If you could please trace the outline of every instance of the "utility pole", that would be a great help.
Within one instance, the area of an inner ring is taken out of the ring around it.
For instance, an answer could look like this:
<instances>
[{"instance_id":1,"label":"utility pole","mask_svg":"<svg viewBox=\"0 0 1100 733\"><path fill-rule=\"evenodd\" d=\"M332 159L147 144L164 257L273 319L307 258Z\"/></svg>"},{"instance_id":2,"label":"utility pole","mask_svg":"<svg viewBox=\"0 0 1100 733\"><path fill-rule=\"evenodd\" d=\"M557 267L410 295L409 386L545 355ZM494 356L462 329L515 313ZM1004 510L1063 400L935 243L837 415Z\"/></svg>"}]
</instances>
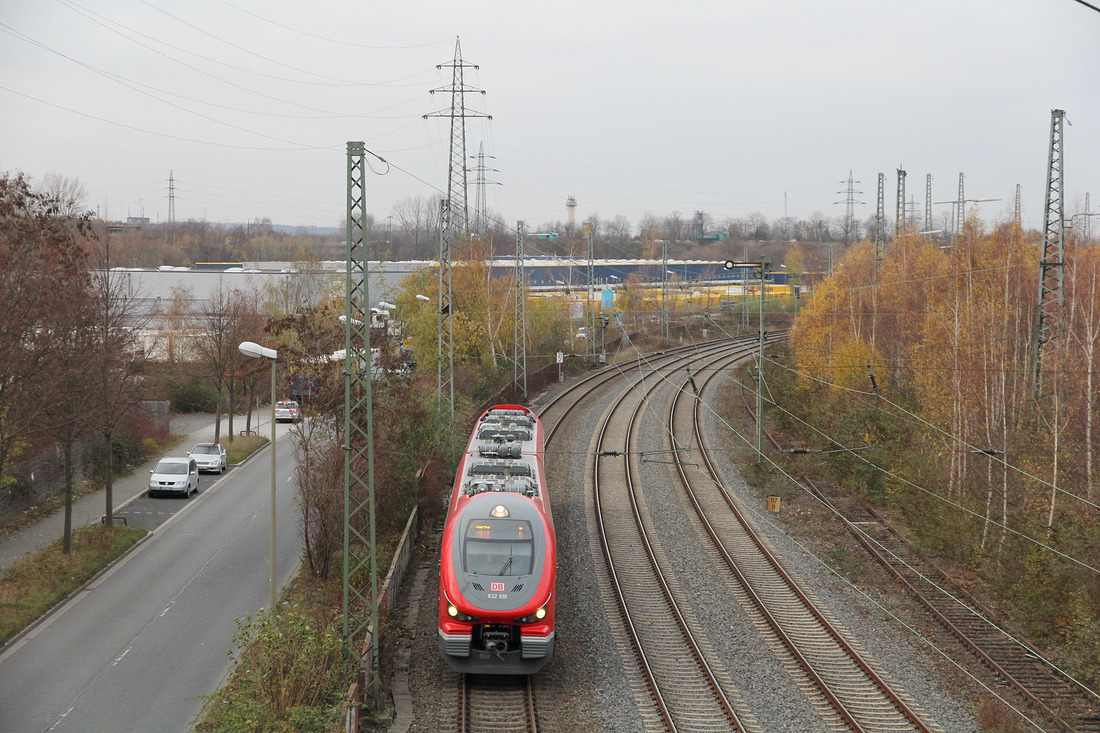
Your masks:
<instances>
[{"instance_id":1,"label":"utility pole","mask_svg":"<svg viewBox=\"0 0 1100 733\"><path fill-rule=\"evenodd\" d=\"M364 142L347 142L347 211L345 301L344 418L344 523L343 546L343 641L349 658L360 659L361 649L355 648L368 630L372 634L370 659L363 659L363 671L372 690L372 698L376 706L380 701L378 598L378 577L376 543L370 329L371 322L365 234L366 218L364 183ZM363 588L353 585L353 578L360 577L369 565L370 588ZM368 514L368 535L363 532L363 514Z\"/></svg>"},{"instance_id":2,"label":"utility pole","mask_svg":"<svg viewBox=\"0 0 1100 733\"><path fill-rule=\"evenodd\" d=\"M966 216L965 211L965 205L966 201L964 191L964 173L960 172L959 177L958 200L956 211L956 218L952 242L956 241L958 236L960 236L963 230Z\"/></svg>"},{"instance_id":3,"label":"utility pole","mask_svg":"<svg viewBox=\"0 0 1100 733\"><path fill-rule=\"evenodd\" d=\"M174 246L174 238L176 218L175 207L174 170L170 170L169 185L169 209L168 213L169 227L169 247Z\"/></svg>"},{"instance_id":4,"label":"utility pole","mask_svg":"<svg viewBox=\"0 0 1100 733\"><path fill-rule=\"evenodd\" d=\"M875 230L874 234L875 240L875 257L876 261L882 259L885 235L884 216L884 186L885 178L884 173L878 173L877 202L875 218Z\"/></svg>"},{"instance_id":5,"label":"utility pole","mask_svg":"<svg viewBox=\"0 0 1100 733\"><path fill-rule=\"evenodd\" d=\"M513 390L518 384L522 373L522 385L523 400L527 401L527 377L526 354L527 349L525 308L526 302L525 261L525 242L527 238L524 221L517 221L516 230L516 256L515 279L514 318Z\"/></svg>"},{"instance_id":6,"label":"utility pole","mask_svg":"<svg viewBox=\"0 0 1100 733\"><path fill-rule=\"evenodd\" d=\"M845 204L844 227L845 246L851 244L855 221L854 212L854 208L857 203L863 204L855 199L856 195L862 195L862 191L857 191L855 186L861 182L853 179L852 171L850 169L846 184L845 190L836 192L845 195L844 202L835 202L835 204Z\"/></svg>"},{"instance_id":7,"label":"utility pole","mask_svg":"<svg viewBox=\"0 0 1100 733\"><path fill-rule=\"evenodd\" d=\"M951 243L954 244L964 229L966 217L966 203L974 203L996 201L1002 200L998 198L990 198L968 199L965 196L964 185L964 173L960 172L959 177L958 198L954 201L947 201L935 202L941 204L951 204L953 213L953 230L951 234Z\"/></svg>"},{"instance_id":8,"label":"utility pole","mask_svg":"<svg viewBox=\"0 0 1100 733\"><path fill-rule=\"evenodd\" d=\"M1014 215L1014 220L1016 224L1022 226L1021 215L1021 184L1017 183L1016 186L1015 200Z\"/></svg>"},{"instance_id":9,"label":"utility pole","mask_svg":"<svg viewBox=\"0 0 1100 733\"><path fill-rule=\"evenodd\" d=\"M924 221L924 231L930 233L933 228L932 217L932 174L928 173L926 176L926 187Z\"/></svg>"},{"instance_id":10,"label":"utility pole","mask_svg":"<svg viewBox=\"0 0 1100 733\"><path fill-rule=\"evenodd\" d=\"M669 314L667 304L667 286L668 264L668 249L667 232L665 236L662 240L662 257L661 280L661 334L662 344L667 346L669 338Z\"/></svg>"},{"instance_id":11,"label":"utility pole","mask_svg":"<svg viewBox=\"0 0 1100 733\"><path fill-rule=\"evenodd\" d=\"M756 444L758 464L763 460L763 411L764 373L763 369L764 357L765 332L763 323L766 271L769 263L762 260L758 262L743 262L725 261L724 270L731 271L737 268L748 268L744 271L746 281L755 268L760 274L760 291L758 317L758 340L757 386Z\"/></svg>"},{"instance_id":12,"label":"utility pole","mask_svg":"<svg viewBox=\"0 0 1100 733\"><path fill-rule=\"evenodd\" d=\"M896 208L895 231L895 237L899 236L904 229L906 224L905 199L905 187L906 171L900 167L897 171L897 189Z\"/></svg>"},{"instance_id":13,"label":"utility pole","mask_svg":"<svg viewBox=\"0 0 1100 733\"><path fill-rule=\"evenodd\" d=\"M760 292L758 318L758 333L759 337L758 346L757 393L757 414L756 433L757 463L761 464L763 460L763 419L764 400L763 396L764 390L764 359L765 333L763 321L766 274L767 263L761 259L760 266Z\"/></svg>"},{"instance_id":14,"label":"utility pole","mask_svg":"<svg viewBox=\"0 0 1100 733\"><path fill-rule=\"evenodd\" d=\"M438 358L437 379L439 416L443 419L446 408L446 424L453 443L454 398L453 342L453 325L451 309L451 255L461 238L469 235L469 219L467 201L467 178L465 136L465 118L492 116L466 109L465 98L467 94L486 94L483 90L467 86L464 82L465 68L479 69L477 65L465 63L461 57L460 41L457 37L453 62L435 66L439 70L449 67L452 71L451 86L430 90L430 94L445 92L451 94L450 110L426 114L422 118L445 117L450 119L450 147L447 195L442 201L440 233Z\"/></svg>"},{"instance_id":15,"label":"utility pole","mask_svg":"<svg viewBox=\"0 0 1100 733\"><path fill-rule=\"evenodd\" d=\"M585 350L586 360L590 357L595 357L595 338L596 310L594 300L594 233L591 221L585 221L583 227L583 232L587 241L587 286L584 321L586 329Z\"/></svg>"},{"instance_id":16,"label":"utility pole","mask_svg":"<svg viewBox=\"0 0 1100 733\"><path fill-rule=\"evenodd\" d=\"M1085 243L1091 242L1092 235L1091 234L1091 219L1093 215L1090 208L1090 194L1086 191L1085 198L1085 221L1083 234Z\"/></svg>"},{"instance_id":17,"label":"utility pole","mask_svg":"<svg viewBox=\"0 0 1100 733\"><path fill-rule=\"evenodd\" d=\"M1047 177L1044 210L1044 230L1040 266L1039 291L1035 349L1033 353L1033 393L1037 398L1041 392L1041 368L1042 354L1045 344L1057 338L1064 301L1064 238L1065 232L1063 166L1063 130L1064 110L1053 109L1051 115Z\"/></svg>"}]
</instances>

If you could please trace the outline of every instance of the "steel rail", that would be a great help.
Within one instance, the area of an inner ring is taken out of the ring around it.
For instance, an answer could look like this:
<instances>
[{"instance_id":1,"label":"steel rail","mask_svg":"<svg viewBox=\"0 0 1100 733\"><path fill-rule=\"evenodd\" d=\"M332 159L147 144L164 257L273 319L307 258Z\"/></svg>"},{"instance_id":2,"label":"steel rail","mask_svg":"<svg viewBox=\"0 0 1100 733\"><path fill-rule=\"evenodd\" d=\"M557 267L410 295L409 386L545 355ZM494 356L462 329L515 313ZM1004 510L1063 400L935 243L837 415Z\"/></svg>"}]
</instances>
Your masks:
<instances>
[{"instance_id":1,"label":"steel rail","mask_svg":"<svg viewBox=\"0 0 1100 733\"><path fill-rule=\"evenodd\" d=\"M846 640L794 581L764 544L753 527L737 507L721 479L705 446L700 426L699 409L702 391L708 387L720 370L714 369L699 389L700 397L693 400L692 415L693 438L699 448L708 475L720 491L726 504L767 563L826 633L861 671L920 733L931 733L926 725ZM683 486L701 522L714 542L715 546L773 631L830 703L855 732L866 730L854 714L814 667L756 591L728 552L710 521L693 489L679 454L674 452L675 463ZM686 393L690 378L683 382L673 399L668 416L669 435L675 435L675 415L681 396Z\"/></svg>"},{"instance_id":2,"label":"steel rail","mask_svg":"<svg viewBox=\"0 0 1100 733\"><path fill-rule=\"evenodd\" d=\"M1005 666L1010 660L996 659L993 654L984 648L980 640L947 617L931 598L907 578L863 533L856 529L833 502L803 473L798 478L826 507L842 518L858 543L877 561L882 565L949 631L984 664L1063 730L1068 733L1094 731L1100 731L1100 719L1095 714L1082 720L1084 727L1070 723L1019 676L1012 673ZM1025 643L1025 653L1041 661L1045 669L1054 669L1048 673L1052 678L1071 688L1078 684L1074 681L1065 679L1037 650ZM972 607L968 609L973 615L991 617L991 614L967 596L967 601ZM897 534L885 519L871 507L866 510L890 533ZM771 432L765 431L765 436L775 449L784 450ZM756 417L748 400L743 399L744 405L749 414ZM966 596L965 592L960 590L951 595ZM1060 700L1073 697L1054 695ZM744 399L744 386L740 391Z\"/></svg>"},{"instance_id":3,"label":"steel rail","mask_svg":"<svg viewBox=\"0 0 1100 733\"><path fill-rule=\"evenodd\" d=\"M634 520L654 576L661 588L670 611L676 617L682 636L688 644L720 706L731 723L739 729L743 729L743 725L725 694L690 629L661 569L646 531L637 501L636 491L629 460L629 444L636 433L637 416L648 401L649 393L656 390L653 386L639 400L628 420L622 453L627 459L624 464L624 474ZM594 501L601 541L615 593L618 598L623 618L656 700L661 714L670 730L677 730L676 723L666 701L630 610L612 551L601 496L599 460L593 466ZM614 415L632 392L628 390L619 397L608 411L597 438L597 455L604 453L604 443ZM738 349L748 350L746 345L737 344Z\"/></svg>"}]
</instances>

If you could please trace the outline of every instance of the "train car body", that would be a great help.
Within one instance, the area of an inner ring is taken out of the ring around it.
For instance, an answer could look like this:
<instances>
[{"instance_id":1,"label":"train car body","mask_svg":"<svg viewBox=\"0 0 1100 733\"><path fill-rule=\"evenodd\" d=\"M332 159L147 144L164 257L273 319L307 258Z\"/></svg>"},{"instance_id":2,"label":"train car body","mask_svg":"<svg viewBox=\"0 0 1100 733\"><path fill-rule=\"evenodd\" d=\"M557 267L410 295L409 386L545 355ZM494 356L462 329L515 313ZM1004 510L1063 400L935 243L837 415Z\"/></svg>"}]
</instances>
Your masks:
<instances>
[{"instance_id":1,"label":"train car body","mask_svg":"<svg viewBox=\"0 0 1100 733\"><path fill-rule=\"evenodd\" d=\"M484 412L475 427L455 479L442 539L439 586L439 650L446 663L457 672L484 674L530 674L538 671L552 658L555 639L556 540L546 483L543 460L543 427L532 411L517 405L499 405Z\"/></svg>"}]
</instances>

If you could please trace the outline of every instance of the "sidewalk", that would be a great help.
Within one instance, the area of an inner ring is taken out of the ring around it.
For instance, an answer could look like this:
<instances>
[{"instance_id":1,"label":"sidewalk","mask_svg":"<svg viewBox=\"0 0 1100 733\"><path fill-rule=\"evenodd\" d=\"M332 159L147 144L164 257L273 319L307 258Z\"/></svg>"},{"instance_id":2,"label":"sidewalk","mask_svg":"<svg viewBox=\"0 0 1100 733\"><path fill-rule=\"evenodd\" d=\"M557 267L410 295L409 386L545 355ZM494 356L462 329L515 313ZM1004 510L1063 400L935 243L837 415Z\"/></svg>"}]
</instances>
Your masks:
<instances>
[{"instance_id":1,"label":"sidewalk","mask_svg":"<svg viewBox=\"0 0 1100 733\"><path fill-rule=\"evenodd\" d=\"M170 417L171 433L185 436L179 443L134 469L129 475L115 479L113 486L113 500L115 512L144 493L148 485L149 473L163 456L170 455L184 456L198 442L214 442L214 414L191 414ZM18 559L42 549L62 537L64 530L64 508L12 534L0 536L0 574L6 573ZM73 502L72 525L74 529L87 525L100 523L105 514L105 490L102 488ZM244 418L235 415L234 427L244 427ZM222 436L228 429L227 417L222 417Z\"/></svg>"}]
</instances>

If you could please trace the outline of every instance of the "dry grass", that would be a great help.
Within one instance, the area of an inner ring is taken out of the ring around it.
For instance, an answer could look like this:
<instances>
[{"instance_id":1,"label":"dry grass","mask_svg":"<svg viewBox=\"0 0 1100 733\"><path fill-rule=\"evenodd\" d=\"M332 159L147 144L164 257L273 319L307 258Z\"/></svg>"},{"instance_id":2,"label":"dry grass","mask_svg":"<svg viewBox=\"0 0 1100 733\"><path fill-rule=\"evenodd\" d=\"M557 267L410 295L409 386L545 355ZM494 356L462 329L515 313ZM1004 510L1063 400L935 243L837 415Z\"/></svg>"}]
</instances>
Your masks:
<instances>
[{"instance_id":1,"label":"dry grass","mask_svg":"<svg viewBox=\"0 0 1100 733\"><path fill-rule=\"evenodd\" d=\"M73 533L72 552L67 556L62 554L61 539L43 550L18 561L0 581L0 643L5 642L68 596L138 541L147 531L139 528L123 526L109 529L100 525L78 529Z\"/></svg>"},{"instance_id":2,"label":"dry grass","mask_svg":"<svg viewBox=\"0 0 1100 733\"><path fill-rule=\"evenodd\" d=\"M269 438L256 435L241 436L224 438L220 441L227 451L229 464L238 464L270 442Z\"/></svg>"}]
</instances>

